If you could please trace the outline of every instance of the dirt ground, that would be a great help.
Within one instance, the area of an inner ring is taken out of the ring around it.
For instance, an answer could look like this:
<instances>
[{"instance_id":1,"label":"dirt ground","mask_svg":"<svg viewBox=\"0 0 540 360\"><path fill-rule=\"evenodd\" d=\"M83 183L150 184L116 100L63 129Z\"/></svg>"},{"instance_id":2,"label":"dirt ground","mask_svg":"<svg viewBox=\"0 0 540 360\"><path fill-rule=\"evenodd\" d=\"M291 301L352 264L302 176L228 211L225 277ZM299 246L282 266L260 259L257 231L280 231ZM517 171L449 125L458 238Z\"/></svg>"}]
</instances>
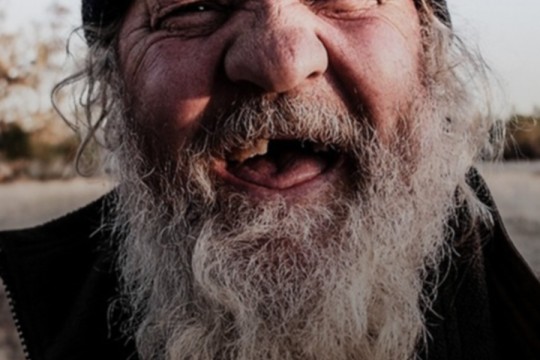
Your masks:
<instances>
[{"instance_id":1,"label":"dirt ground","mask_svg":"<svg viewBox=\"0 0 540 360\"><path fill-rule=\"evenodd\" d=\"M540 277L540 162L521 162L517 163L484 164L479 166L480 171L484 176L494 196L507 229L519 251ZM33 182L27 181L0 185L0 230L34 226L73 210L97 198L111 189L111 184L99 179L74 179L67 181ZM0 285L0 360L21 360L22 358L17 336L14 330L7 303Z\"/></svg>"}]
</instances>

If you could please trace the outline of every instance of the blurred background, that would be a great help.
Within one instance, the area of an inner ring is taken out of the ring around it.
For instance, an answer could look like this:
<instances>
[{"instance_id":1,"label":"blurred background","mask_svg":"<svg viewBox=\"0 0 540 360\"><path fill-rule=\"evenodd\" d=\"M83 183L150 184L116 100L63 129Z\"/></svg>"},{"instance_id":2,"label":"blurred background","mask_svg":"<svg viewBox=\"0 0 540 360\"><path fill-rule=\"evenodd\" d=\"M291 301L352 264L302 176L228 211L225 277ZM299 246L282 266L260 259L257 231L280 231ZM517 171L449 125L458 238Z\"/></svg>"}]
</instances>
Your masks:
<instances>
[{"instance_id":1,"label":"blurred background","mask_svg":"<svg viewBox=\"0 0 540 360\"><path fill-rule=\"evenodd\" d=\"M80 177L74 169L73 164L80 138L60 119L51 106L50 93L53 86L64 77L74 71L84 55L85 45L80 35L72 34L69 48L72 54L66 57L66 40L79 25L80 2L75 0L0 0L0 230L26 227L41 223L89 202L111 189L112 185L103 176ZM491 68L503 93L497 98L496 111L501 120L507 121L507 136L503 160L496 163L477 164L493 192L507 227L518 248L537 274L540 274L540 41L539 0L448 0L456 31L469 45L480 49ZM7 300L0 294L0 360L23 359L9 313ZM69 109L72 98L65 96L57 99L64 109Z\"/></svg>"}]
</instances>

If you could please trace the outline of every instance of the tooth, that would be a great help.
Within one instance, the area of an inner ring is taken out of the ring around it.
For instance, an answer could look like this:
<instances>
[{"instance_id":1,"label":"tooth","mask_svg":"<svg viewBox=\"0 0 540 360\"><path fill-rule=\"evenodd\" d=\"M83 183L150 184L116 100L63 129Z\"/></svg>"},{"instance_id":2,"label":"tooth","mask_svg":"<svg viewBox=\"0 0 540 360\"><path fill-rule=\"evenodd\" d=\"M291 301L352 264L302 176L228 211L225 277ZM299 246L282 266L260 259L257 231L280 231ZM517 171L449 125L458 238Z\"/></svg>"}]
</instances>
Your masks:
<instances>
[{"instance_id":1,"label":"tooth","mask_svg":"<svg viewBox=\"0 0 540 360\"><path fill-rule=\"evenodd\" d=\"M249 147L243 149L239 149L235 151L231 154L231 159L238 162L243 162L248 159L252 158L258 155L265 155L268 150L269 139L259 139L253 144Z\"/></svg>"},{"instance_id":2,"label":"tooth","mask_svg":"<svg viewBox=\"0 0 540 360\"><path fill-rule=\"evenodd\" d=\"M260 139L256 141L255 146L255 147L257 151L256 155L265 155L268 151L269 140L267 139Z\"/></svg>"}]
</instances>

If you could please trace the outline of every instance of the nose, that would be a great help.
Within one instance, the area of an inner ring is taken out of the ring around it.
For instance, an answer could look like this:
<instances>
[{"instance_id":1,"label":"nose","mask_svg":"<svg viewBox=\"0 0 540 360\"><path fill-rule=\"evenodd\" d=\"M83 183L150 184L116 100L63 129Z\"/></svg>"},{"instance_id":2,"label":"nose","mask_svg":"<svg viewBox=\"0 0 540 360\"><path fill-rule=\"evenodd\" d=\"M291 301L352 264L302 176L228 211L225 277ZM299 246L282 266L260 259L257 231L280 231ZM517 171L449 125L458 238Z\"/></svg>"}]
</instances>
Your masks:
<instances>
[{"instance_id":1,"label":"nose","mask_svg":"<svg viewBox=\"0 0 540 360\"><path fill-rule=\"evenodd\" d=\"M258 17L259 23L254 26L240 32L231 45L225 55L225 73L232 82L247 82L257 86L266 92L277 93L285 93L300 87L325 73L328 66L328 55L324 45L319 39L313 26L309 24L297 24L302 17L290 15L285 15L285 11L277 12L272 18L262 19Z\"/></svg>"}]
</instances>

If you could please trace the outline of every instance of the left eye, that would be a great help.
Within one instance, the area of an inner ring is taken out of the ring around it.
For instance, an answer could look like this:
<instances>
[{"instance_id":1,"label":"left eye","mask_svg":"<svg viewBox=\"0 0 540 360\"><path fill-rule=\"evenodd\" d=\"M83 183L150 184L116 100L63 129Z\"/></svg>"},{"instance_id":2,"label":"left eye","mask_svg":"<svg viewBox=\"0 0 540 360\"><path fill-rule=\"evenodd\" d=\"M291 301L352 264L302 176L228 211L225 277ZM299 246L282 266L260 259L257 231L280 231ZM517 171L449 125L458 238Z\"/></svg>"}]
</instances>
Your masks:
<instances>
[{"instance_id":1,"label":"left eye","mask_svg":"<svg viewBox=\"0 0 540 360\"><path fill-rule=\"evenodd\" d=\"M216 1L209 2L207 1L196 1L185 4L180 4L169 11L162 15L157 27L166 30L176 33L190 35L196 35L198 32L205 33L221 23L226 19L227 12L227 8L223 5Z\"/></svg>"}]
</instances>

